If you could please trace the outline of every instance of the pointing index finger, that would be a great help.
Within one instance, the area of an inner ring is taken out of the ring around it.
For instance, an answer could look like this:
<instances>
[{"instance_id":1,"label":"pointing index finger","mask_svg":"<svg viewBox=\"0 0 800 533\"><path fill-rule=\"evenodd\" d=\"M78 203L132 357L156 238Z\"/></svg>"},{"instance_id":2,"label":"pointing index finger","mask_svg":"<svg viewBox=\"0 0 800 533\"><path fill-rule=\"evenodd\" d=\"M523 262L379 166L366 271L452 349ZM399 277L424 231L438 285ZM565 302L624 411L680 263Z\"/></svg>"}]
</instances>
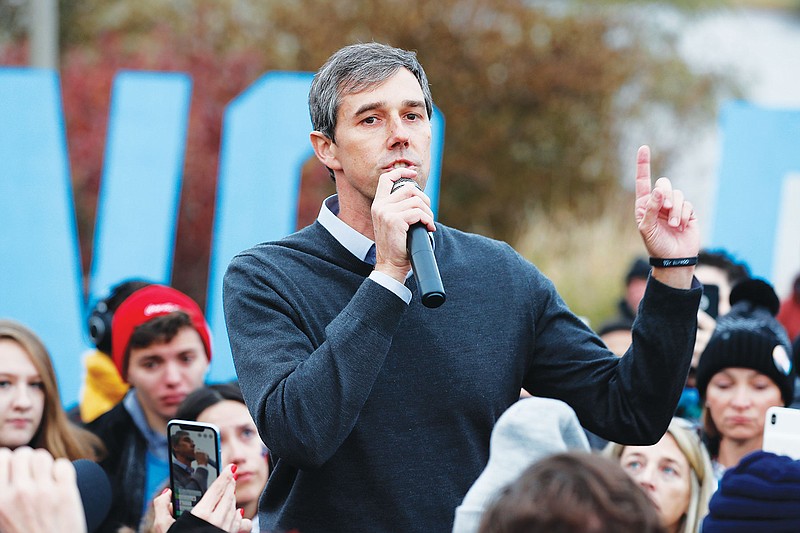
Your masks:
<instances>
[{"instance_id":1,"label":"pointing index finger","mask_svg":"<svg viewBox=\"0 0 800 533\"><path fill-rule=\"evenodd\" d=\"M638 149L637 156L636 185L635 184L636 198L637 200L646 196L649 195L652 189L651 181L650 160L650 150L647 145L643 145Z\"/></svg>"}]
</instances>

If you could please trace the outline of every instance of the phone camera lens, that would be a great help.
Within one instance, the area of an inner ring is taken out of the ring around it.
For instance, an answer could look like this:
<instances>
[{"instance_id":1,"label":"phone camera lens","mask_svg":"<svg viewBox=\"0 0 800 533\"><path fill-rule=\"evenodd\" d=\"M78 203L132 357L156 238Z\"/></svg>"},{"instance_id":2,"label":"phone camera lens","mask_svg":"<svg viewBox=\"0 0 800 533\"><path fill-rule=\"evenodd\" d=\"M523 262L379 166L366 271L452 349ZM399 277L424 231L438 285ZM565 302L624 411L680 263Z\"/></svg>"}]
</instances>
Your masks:
<instances>
[{"instance_id":1,"label":"phone camera lens","mask_svg":"<svg viewBox=\"0 0 800 533\"><path fill-rule=\"evenodd\" d=\"M776 424L776 420L777 418L776 414L773 413L771 416L771 424L774 425Z\"/></svg>"}]
</instances>

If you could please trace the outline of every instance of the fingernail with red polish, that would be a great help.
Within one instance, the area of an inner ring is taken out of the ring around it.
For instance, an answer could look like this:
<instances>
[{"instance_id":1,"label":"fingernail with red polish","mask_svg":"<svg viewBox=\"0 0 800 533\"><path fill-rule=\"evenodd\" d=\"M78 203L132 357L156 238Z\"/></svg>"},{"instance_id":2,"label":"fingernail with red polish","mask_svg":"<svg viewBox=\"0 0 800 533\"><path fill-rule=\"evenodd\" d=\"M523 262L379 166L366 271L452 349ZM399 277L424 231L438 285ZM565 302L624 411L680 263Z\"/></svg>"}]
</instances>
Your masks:
<instances>
[{"instance_id":1,"label":"fingernail with red polish","mask_svg":"<svg viewBox=\"0 0 800 533\"><path fill-rule=\"evenodd\" d=\"M240 508L239 511L242 518L244 517L244 509L242 508Z\"/></svg>"},{"instance_id":2,"label":"fingernail with red polish","mask_svg":"<svg viewBox=\"0 0 800 533\"><path fill-rule=\"evenodd\" d=\"M231 464L231 472L235 474L237 471L237 465L235 464Z\"/></svg>"},{"instance_id":3,"label":"fingernail with red polish","mask_svg":"<svg viewBox=\"0 0 800 533\"><path fill-rule=\"evenodd\" d=\"M168 488L164 488L161 494L164 495L162 494L168 493L166 492L170 489Z\"/></svg>"}]
</instances>

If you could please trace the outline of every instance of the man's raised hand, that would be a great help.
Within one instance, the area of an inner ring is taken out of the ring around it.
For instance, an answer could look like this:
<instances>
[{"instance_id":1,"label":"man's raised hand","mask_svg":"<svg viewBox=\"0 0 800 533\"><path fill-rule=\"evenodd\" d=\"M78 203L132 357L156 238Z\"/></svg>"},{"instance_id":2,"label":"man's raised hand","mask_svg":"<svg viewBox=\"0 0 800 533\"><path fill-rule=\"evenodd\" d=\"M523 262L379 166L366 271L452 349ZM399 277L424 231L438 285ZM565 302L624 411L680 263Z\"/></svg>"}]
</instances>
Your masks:
<instances>
[{"instance_id":1,"label":"man's raised hand","mask_svg":"<svg viewBox=\"0 0 800 533\"><path fill-rule=\"evenodd\" d=\"M651 183L650 151L648 146L641 146L637 154L635 218L646 249L651 257L670 259L694 257L698 255L700 244L700 232L692 204L684 198L683 192L673 188L669 179L664 177L659 178L653 187ZM690 286L693 267L667 269L659 268L654 269L654 276L667 284L684 288Z\"/></svg>"}]
</instances>

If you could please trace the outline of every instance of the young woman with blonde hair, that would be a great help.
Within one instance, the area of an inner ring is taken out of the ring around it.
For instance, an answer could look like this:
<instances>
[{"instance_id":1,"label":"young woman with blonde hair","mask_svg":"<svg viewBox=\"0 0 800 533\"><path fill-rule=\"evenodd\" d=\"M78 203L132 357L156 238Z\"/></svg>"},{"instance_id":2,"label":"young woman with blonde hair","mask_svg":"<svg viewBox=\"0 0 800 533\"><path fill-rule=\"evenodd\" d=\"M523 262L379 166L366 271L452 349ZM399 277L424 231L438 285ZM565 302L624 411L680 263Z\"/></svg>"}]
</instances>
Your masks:
<instances>
[{"instance_id":1,"label":"young woman with blonde hair","mask_svg":"<svg viewBox=\"0 0 800 533\"><path fill-rule=\"evenodd\" d=\"M670 533L697 533L704 517L708 512L708 503L717 486L709 454L701 440L699 432L689 421L674 417L667 431L659 442L651 446L626 446L611 442L602 453L618 460L625 471L640 485L656 507L664 527Z\"/></svg>"},{"instance_id":2,"label":"young woman with blonde hair","mask_svg":"<svg viewBox=\"0 0 800 533\"><path fill-rule=\"evenodd\" d=\"M15 449L23 446L45 449L55 458L74 460L84 458L95 460L103 453L103 446L100 440L92 434L70 422L61 404L54 368L49 354L41 339L29 328L13 320L0 319L0 447Z\"/></svg>"}]
</instances>

